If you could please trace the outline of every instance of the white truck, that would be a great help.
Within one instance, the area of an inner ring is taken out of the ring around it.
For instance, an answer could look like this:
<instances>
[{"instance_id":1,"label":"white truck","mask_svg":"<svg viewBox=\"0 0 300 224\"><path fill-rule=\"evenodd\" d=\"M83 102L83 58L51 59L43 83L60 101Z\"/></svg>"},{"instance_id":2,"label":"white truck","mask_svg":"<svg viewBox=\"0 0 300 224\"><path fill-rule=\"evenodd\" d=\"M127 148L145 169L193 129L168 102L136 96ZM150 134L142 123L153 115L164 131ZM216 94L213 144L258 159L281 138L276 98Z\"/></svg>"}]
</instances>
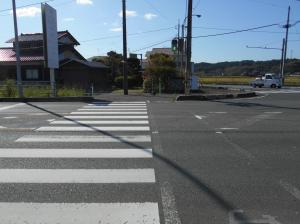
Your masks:
<instances>
[{"instance_id":1,"label":"white truck","mask_svg":"<svg viewBox=\"0 0 300 224\"><path fill-rule=\"evenodd\" d=\"M263 76L259 78L256 78L254 81L250 82L250 85L255 88L258 87L260 88L264 87L271 88L281 88L283 83L282 80L281 76L277 74L268 73Z\"/></svg>"}]
</instances>

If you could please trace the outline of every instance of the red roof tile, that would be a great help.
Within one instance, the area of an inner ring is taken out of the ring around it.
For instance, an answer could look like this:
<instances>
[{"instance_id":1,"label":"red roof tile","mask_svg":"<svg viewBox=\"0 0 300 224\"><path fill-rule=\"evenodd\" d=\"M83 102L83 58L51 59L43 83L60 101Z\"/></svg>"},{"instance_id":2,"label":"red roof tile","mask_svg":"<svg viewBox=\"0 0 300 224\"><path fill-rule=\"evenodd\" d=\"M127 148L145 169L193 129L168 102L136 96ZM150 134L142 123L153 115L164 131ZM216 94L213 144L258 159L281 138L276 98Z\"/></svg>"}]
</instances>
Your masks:
<instances>
[{"instance_id":1,"label":"red roof tile","mask_svg":"<svg viewBox=\"0 0 300 224\"><path fill-rule=\"evenodd\" d=\"M15 62L16 60L15 52L14 52L13 48L0 48L0 62ZM43 61L44 59L44 57L42 56L21 56L20 60L24 62L33 61Z\"/></svg>"}]
</instances>

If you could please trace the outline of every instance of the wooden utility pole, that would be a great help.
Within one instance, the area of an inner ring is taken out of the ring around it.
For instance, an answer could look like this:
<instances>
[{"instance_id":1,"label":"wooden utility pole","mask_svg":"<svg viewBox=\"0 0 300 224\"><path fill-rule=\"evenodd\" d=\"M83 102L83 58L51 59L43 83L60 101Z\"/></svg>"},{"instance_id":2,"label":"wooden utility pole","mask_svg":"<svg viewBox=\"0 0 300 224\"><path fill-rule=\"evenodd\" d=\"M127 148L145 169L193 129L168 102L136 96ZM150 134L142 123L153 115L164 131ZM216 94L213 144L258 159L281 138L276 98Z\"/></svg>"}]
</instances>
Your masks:
<instances>
[{"instance_id":1,"label":"wooden utility pole","mask_svg":"<svg viewBox=\"0 0 300 224\"><path fill-rule=\"evenodd\" d=\"M126 16L126 0L122 0L123 22L123 83L124 95L128 95L128 78L127 61L127 33Z\"/></svg>"},{"instance_id":2,"label":"wooden utility pole","mask_svg":"<svg viewBox=\"0 0 300 224\"><path fill-rule=\"evenodd\" d=\"M14 25L15 39L15 43L14 41L15 46L16 62L17 83L18 90L18 94L21 99L23 96L22 78L21 73L21 68L20 55L20 51L18 33L17 16L16 9L16 5L15 0L12 0L13 12Z\"/></svg>"},{"instance_id":3,"label":"wooden utility pole","mask_svg":"<svg viewBox=\"0 0 300 224\"><path fill-rule=\"evenodd\" d=\"M186 76L185 89L185 93L186 95L190 94L190 85L191 69L191 65L192 47L192 16L193 4L193 0L189 0L188 3L188 14L187 35L187 39L186 60L187 58L186 65Z\"/></svg>"},{"instance_id":4,"label":"wooden utility pole","mask_svg":"<svg viewBox=\"0 0 300 224\"><path fill-rule=\"evenodd\" d=\"M287 53L288 47L288 42L289 28L291 27L290 22L290 7L289 5L288 12L287 22L286 25L283 27L286 28L286 34L285 43L284 52L284 56L282 64L282 74L283 86L284 84L284 70L286 62Z\"/></svg>"}]
</instances>

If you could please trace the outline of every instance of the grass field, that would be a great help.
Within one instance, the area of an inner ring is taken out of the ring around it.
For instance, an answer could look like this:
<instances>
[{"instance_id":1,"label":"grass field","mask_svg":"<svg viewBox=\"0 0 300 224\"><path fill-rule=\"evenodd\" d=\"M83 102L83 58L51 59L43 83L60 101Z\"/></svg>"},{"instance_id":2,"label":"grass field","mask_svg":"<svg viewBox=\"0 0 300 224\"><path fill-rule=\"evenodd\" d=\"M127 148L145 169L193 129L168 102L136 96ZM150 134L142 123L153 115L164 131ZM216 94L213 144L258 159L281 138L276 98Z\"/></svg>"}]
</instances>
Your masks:
<instances>
[{"instance_id":1,"label":"grass field","mask_svg":"<svg viewBox=\"0 0 300 224\"><path fill-rule=\"evenodd\" d=\"M221 84L227 85L225 84L232 85L249 85L250 82L255 79L254 77L236 76L202 76L200 77L201 83L202 84L218 84L223 85ZM297 76L287 76L285 79L285 85L288 86L300 86L300 76L296 77Z\"/></svg>"}]
</instances>

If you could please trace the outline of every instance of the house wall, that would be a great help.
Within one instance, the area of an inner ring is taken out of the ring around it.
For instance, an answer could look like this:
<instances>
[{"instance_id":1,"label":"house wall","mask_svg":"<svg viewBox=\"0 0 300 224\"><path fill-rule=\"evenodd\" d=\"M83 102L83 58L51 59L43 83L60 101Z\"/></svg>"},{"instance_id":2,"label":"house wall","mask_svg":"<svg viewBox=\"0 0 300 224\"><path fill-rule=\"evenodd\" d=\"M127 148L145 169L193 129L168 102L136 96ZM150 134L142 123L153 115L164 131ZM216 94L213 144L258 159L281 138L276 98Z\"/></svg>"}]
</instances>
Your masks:
<instances>
[{"instance_id":1,"label":"house wall","mask_svg":"<svg viewBox=\"0 0 300 224\"><path fill-rule=\"evenodd\" d=\"M57 77L57 82L65 86L82 88L88 90L91 86L93 84L95 91L108 90L112 89L111 88L111 80L109 80L108 70L107 69L97 68L90 68L75 62L63 66L59 71L59 73Z\"/></svg>"}]
</instances>

